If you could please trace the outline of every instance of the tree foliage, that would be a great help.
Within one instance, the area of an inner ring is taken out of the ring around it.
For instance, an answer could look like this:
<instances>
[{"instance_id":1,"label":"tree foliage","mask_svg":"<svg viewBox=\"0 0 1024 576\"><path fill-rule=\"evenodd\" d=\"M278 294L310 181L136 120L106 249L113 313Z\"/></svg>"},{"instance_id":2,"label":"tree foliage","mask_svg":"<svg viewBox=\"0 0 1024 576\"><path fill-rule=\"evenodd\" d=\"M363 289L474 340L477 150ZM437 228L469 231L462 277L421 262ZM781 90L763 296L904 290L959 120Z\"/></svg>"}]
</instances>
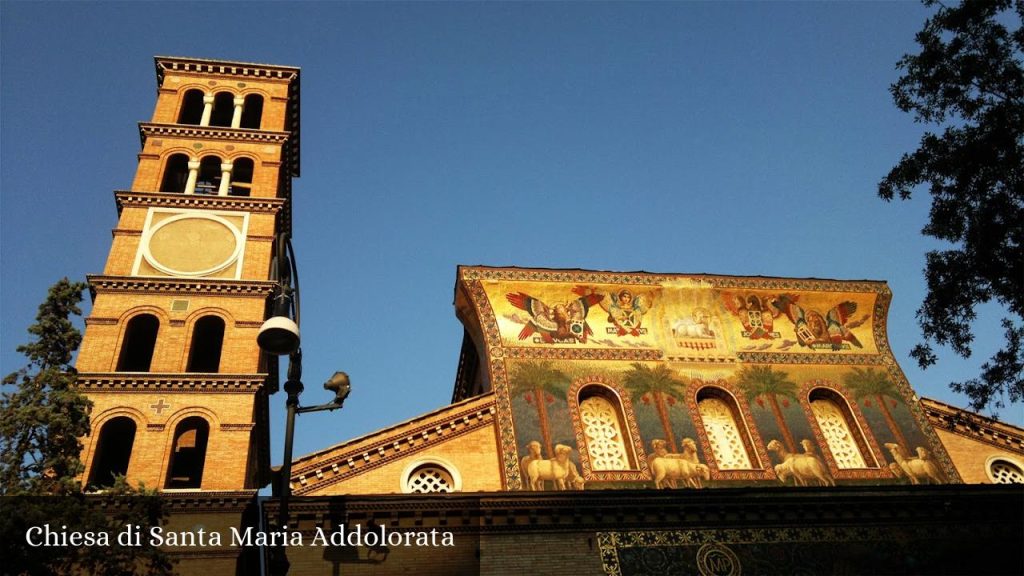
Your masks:
<instances>
[{"instance_id":1,"label":"tree foliage","mask_svg":"<svg viewBox=\"0 0 1024 576\"><path fill-rule=\"evenodd\" d=\"M70 317L81 314L79 307L85 284L64 279L52 286L29 331L34 341L16 348L28 358L28 365L2 379L5 386L14 388L0 396L0 492L4 505L0 520L0 558L4 558L3 574L102 574L162 576L173 573L166 554L152 546L127 547L119 545L113 537L131 523L144 531L163 522L165 515L161 497L142 486L132 487L121 476L101 495L82 495L80 477L84 469L81 459L81 438L89 434L92 403L75 388L75 370L71 365L73 355L83 339ZM48 524L58 530L64 525L75 531L111 534L111 547L33 547L26 545L25 534L29 528Z\"/></svg>"},{"instance_id":2,"label":"tree foliage","mask_svg":"<svg viewBox=\"0 0 1024 576\"><path fill-rule=\"evenodd\" d=\"M26 495L67 495L80 491L76 478L82 471L80 438L88 434L91 402L74 388L75 370L71 365L72 355L81 342L81 335L71 322L70 316L81 314L79 307L85 285L64 278L50 288L47 298L39 308L35 323L28 330L36 339L32 342L16 348L28 358L28 366L4 377L3 384L17 387L13 392L4 393L0 402L0 494L9 496Z\"/></svg>"},{"instance_id":3,"label":"tree foliage","mask_svg":"<svg viewBox=\"0 0 1024 576\"><path fill-rule=\"evenodd\" d=\"M1012 403L1024 399L1024 254L1024 66L1024 0L967 1L951 8L933 0L923 0L926 6L939 7L916 36L921 52L903 56L898 65L904 74L890 89L898 109L913 114L916 121L937 127L923 135L917 150L905 155L879 184L879 197L909 199L914 190L926 184L932 196L930 218L922 233L950 243L949 249L928 252L926 259L927 296L916 314L924 337L911 353L923 369L936 363L937 356L932 344L947 345L959 356L970 357L977 305L995 300L1010 314L1000 322L1007 343L982 366L981 374L969 380L949 384L956 391L969 395L973 409L1003 406L1005 397Z\"/></svg>"}]
</instances>

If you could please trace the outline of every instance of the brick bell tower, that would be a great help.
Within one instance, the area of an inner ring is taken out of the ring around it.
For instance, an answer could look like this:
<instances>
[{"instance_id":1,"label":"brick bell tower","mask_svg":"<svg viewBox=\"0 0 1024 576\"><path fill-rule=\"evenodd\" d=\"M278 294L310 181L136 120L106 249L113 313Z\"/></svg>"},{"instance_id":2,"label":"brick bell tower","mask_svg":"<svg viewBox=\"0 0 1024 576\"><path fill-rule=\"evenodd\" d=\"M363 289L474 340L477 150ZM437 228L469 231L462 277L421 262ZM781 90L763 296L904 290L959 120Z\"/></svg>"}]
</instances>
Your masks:
<instances>
[{"instance_id":1,"label":"brick bell tower","mask_svg":"<svg viewBox=\"0 0 1024 576\"><path fill-rule=\"evenodd\" d=\"M131 190L114 192L119 216L103 275L88 276L94 302L77 362L79 388L94 402L91 435L83 440L84 485L96 490L110 485L117 474L163 491L241 492L258 489L270 480L268 396L277 390L277 360L263 356L256 345L257 332L268 313L268 299L275 285L270 279L276 238L291 231L291 179L299 176L299 68L175 57L155 57L158 95L151 122L139 123L142 148Z\"/></svg>"}]
</instances>

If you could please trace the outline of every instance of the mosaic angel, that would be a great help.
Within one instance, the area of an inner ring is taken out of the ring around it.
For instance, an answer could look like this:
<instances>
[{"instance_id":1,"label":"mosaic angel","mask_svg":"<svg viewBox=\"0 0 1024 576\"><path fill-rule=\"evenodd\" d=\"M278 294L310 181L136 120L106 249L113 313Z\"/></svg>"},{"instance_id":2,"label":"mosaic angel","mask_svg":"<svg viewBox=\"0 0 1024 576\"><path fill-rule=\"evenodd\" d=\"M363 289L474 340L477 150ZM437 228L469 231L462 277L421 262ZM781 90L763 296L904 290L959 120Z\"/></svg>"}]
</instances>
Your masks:
<instances>
[{"instance_id":1,"label":"mosaic angel","mask_svg":"<svg viewBox=\"0 0 1024 576\"><path fill-rule=\"evenodd\" d=\"M587 337L594 333L586 321L590 307L600 302L602 297L597 294L589 294L568 302L551 306L523 292L505 294L508 302L514 306L527 312L530 318L518 336L519 340L524 340L537 332L546 344L570 340L586 343Z\"/></svg>"},{"instance_id":2,"label":"mosaic angel","mask_svg":"<svg viewBox=\"0 0 1024 576\"><path fill-rule=\"evenodd\" d=\"M639 336L647 330L642 327L643 316L649 310L651 298L645 295L635 293L628 289L620 289L612 293L599 293L595 287L583 286L576 286L572 292L584 297L599 296L598 303L604 311L608 314L607 321L614 326L615 333L619 336L631 335Z\"/></svg>"}]
</instances>

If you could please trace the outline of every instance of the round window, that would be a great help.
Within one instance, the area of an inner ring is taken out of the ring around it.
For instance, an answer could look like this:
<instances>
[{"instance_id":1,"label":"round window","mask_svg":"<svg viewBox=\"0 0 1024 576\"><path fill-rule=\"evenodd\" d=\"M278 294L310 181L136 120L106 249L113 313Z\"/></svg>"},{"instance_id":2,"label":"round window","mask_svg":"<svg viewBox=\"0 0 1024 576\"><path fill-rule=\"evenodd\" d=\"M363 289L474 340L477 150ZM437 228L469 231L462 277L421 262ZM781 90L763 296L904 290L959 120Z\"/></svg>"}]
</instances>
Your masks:
<instances>
[{"instance_id":1,"label":"round window","mask_svg":"<svg viewBox=\"0 0 1024 576\"><path fill-rule=\"evenodd\" d=\"M994 483L1001 484L1024 484L1024 471L1018 466L1011 462L1001 459L995 459L990 462L988 471L991 479Z\"/></svg>"},{"instance_id":2,"label":"round window","mask_svg":"<svg viewBox=\"0 0 1024 576\"><path fill-rule=\"evenodd\" d=\"M455 489L455 482L448 470L436 464L425 464L414 469L407 479L407 491L410 493L442 493L453 492Z\"/></svg>"}]
</instances>

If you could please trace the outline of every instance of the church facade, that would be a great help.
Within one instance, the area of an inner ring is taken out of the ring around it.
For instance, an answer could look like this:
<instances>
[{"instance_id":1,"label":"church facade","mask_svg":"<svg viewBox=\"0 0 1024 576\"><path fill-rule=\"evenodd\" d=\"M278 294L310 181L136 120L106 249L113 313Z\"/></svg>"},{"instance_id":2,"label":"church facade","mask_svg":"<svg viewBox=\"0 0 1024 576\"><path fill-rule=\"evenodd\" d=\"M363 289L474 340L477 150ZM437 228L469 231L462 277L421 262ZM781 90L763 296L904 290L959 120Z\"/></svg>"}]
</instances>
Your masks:
<instances>
[{"instance_id":1,"label":"church facade","mask_svg":"<svg viewBox=\"0 0 1024 576\"><path fill-rule=\"evenodd\" d=\"M447 534L452 540L290 548L291 573L399 574L532 573L548 574L1020 572L1024 495L1019 486L990 486L1024 481L1024 431L915 395L885 339L890 291L884 282L482 267L456 270L454 310L466 330L451 405L294 459L290 478L292 522L308 541L321 531L351 530ZM105 271L89 278L93 304L77 365L79 387L94 403L91 435L83 440L83 488L101 492L118 475L160 490L171 505L171 530L276 528L278 499L257 500L257 491L271 482L268 401L278 388L278 359L262 354L256 344L258 328L272 314L273 256L291 229L292 178L299 176L299 69L292 67L157 56L158 98L152 120L140 124L142 148L131 190L114 192L119 215ZM226 543L222 546L169 548L182 573L256 573L267 566L267 546Z\"/></svg>"}]
</instances>

